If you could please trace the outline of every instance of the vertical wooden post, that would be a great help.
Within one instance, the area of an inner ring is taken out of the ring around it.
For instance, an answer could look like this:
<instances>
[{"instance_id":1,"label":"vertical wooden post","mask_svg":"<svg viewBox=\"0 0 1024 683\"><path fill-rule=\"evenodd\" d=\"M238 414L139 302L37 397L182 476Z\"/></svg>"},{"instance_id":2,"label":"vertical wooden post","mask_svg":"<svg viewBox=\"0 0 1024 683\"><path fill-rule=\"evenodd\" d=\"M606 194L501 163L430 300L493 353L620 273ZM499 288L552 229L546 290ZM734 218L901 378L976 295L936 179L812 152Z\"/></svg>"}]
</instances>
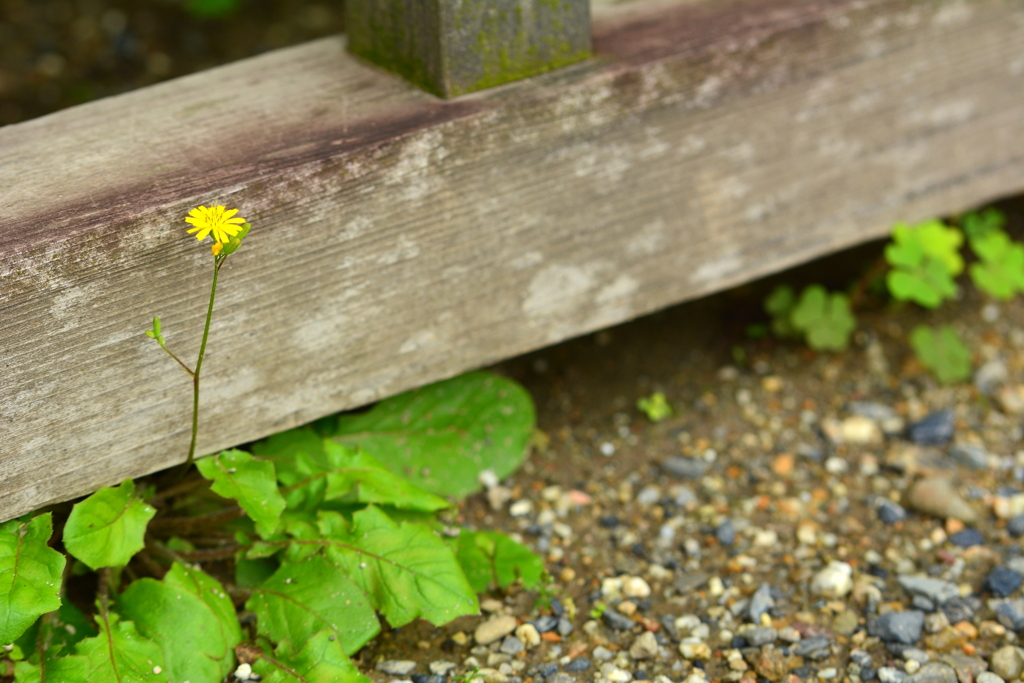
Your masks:
<instances>
[{"instance_id":1,"label":"vertical wooden post","mask_svg":"<svg viewBox=\"0 0 1024 683\"><path fill-rule=\"evenodd\" d=\"M351 52L405 78L423 89L443 97L451 97L480 90L554 69L589 58L591 47L590 0L346 0L348 47Z\"/></svg>"}]
</instances>

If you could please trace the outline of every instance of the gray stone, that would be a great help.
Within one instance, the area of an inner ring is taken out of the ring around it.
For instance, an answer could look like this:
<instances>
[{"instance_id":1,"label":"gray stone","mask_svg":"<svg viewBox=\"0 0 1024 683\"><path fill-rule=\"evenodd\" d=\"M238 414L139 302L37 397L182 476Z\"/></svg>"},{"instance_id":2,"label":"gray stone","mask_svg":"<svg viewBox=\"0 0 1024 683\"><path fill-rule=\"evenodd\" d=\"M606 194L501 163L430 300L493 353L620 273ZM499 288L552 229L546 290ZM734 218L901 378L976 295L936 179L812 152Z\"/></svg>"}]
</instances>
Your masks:
<instances>
[{"instance_id":1,"label":"gray stone","mask_svg":"<svg viewBox=\"0 0 1024 683\"><path fill-rule=\"evenodd\" d=\"M935 603L940 604L959 596L958 586L951 582L929 577L906 575L897 576L897 582L906 590L912 594L923 595Z\"/></svg>"},{"instance_id":2,"label":"gray stone","mask_svg":"<svg viewBox=\"0 0 1024 683\"><path fill-rule=\"evenodd\" d=\"M402 677L407 676L413 673L417 666L417 662L408 660L384 660L377 663L376 668L377 670L389 675Z\"/></svg>"},{"instance_id":3,"label":"gray stone","mask_svg":"<svg viewBox=\"0 0 1024 683\"><path fill-rule=\"evenodd\" d=\"M695 458L691 458L679 456L675 456L666 459L662 463L662 468L667 472L677 477L692 479L700 479L707 471L708 465L705 461Z\"/></svg>"},{"instance_id":4,"label":"gray stone","mask_svg":"<svg viewBox=\"0 0 1024 683\"><path fill-rule=\"evenodd\" d=\"M544 615L531 622L539 633L545 633L554 630L558 624L558 620L556 617L549 615Z\"/></svg>"},{"instance_id":5,"label":"gray stone","mask_svg":"<svg viewBox=\"0 0 1024 683\"><path fill-rule=\"evenodd\" d=\"M980 469L987 468L989 454L984 447L966 443L956 444L950 449L950 456L958 462L969 467Z\"/></svg>"},{"instance_id":6,"label":"gray stone","mask_svg":"<svg viewBox=\"0 0 1024 683\"><path fill-rule=\"evenodd\" d=\"M1001 359L993 359L983 364L974 374L974 383L980 393L986 396L990 396L1001 386L1009 380L1009 373L1006 365Z\"/></svg>"},{"instance_id":7,"label":"gray stone","mask_svg":"<svg viewBox=\"0 0 1024 683\"><path fill-rule=\"evenodd\" d=\"M750 620L754 623L760 623L760 616L775 606L775 602L771 595L770 587L768 583L763 583L755 592L751 597L746 610Z\"/></svg>"},{"instance_id":8,"label":"gray stone","mask_svg":"<svg viewBox=\"0 0 1024 683\"><path fill-rule=\"evenodd\" d=\"M716 527L715 532L716 538L721 545L725 547L731 547L735 542L736 532L734 524L730 519L726 519Z\"/></svg>"},{"instance_id":9,"label":"gray stone","mask_svg":"<svg viewBox=\"0 0 1024 683\"><path fill-rule=\"evenodd\" d=\"M503 640L499 649L503 653L511 655L515 655L521 653L526 649L524 644L520 639L513 635L508 635Z\"/></svg>"},{"instance_id":10,"label":"gray stone","mask_svg":"<svg viewBox=\"0 0 1024 683\"><path fill-rule=\"evenodd\" d=\"M953 437L955 429L955 421L953 411L948 409L933 412L908 427L908 439L918 445L926 446L941 445L949 442Z\"/></svg>"},{"instance_id":11,"label":"gray stone","mask_svg":"<svg viewBox=\"0 0 1024 683\"><path fill-rule=\"evenodd\" d=\"M938 662L929 662L921 667L918 671L907 679L907 683L958 683L958 678L955 670L951 666Z\"/></svg>"},{"instance_id":12,"label":"gray stone","mask_svg":"<svg viewBox=\"0 0 1024 683\"><path fill-rule=\"evenodd\" d=\"M1006 628L1016 632L1024 628L1024 599L1017 598L1015 599L1009 599L993 600L989 602L989 606L996 615L998 621Z\"/></svg>"},{"instance_id":13,"label":"gray stone","mask_svg":"<svg viewBox=\"0 0 1024 683\"><path fill-rule=\"evenodd\" d=\"M544 679L545 683L575 683L576 678L564 672L556 672L556 673Z\"/></svg>"},{"instance_id":14,"label":"gray stone","mask_svg":"<svg viewBox=\"0 0 1024 683\"><path fill-rule=\"evenodd\" d=\"M631 658L638 660L649 659L655 657L658 653L659 647L656 639L654 633L645 630L641 635L636 638L628 651Z\"/></svg>"},{"instance_id":15,"label":"gray stone","mask_svg":"<svg viewBox=\"0 0 1024 683\"><path fill-rule=\"evenodd\" d=\"M908 677L904 671L891 667L882 667L877 670L877 676L881 683L904 683Z\"/></svg>"},{"instance_id":16,"label":"gray stone","mask_svg":"<svg viewBox=\"0 0 1024 683\"><path fill-rule=\"evenodd\" d=\"M568 662L564 667L567 672L581 672L590 669L591 663L588 658L579 657Z\"/></svg>"},{"instance_id":17,"label":"gray stone","mask_svg":"<svg viewBox=\"0 0 1024 683\"><path fill-rule=\"evenodd\" d=\"M983 587L998 597L1007 597L1019 588L1024 580L1019 573L1005 566L999 566L992 570L983 583Z\"/></svg>"},{"instance_id":18,"label":"gray stone","mask_svg":"<svg viewBox=\"0 0 1024 683\"><path fill-rule=\"evenodd\" d=\"M612 608L607 608L602 615L602 619L606 625L614 630L621 631L627 631L632 629L636 625L633 621Z\"/></svg>"},{"instance_id":19,"label":"gray stone","mask_svg":"<svg viewBox=\"0 0 1024 683\"><path fill-rule=\"evenodd\" d=\"M986 671L979 674L976 678L976 683L1006 683L1004 679L993 672Z\"/></svg>"},{"instance_id":20,"label":"gray stone","mask_svg":"<svg viewBox=\"0 0 1024 683\"><path fill-rule=\"evenodd\" d=\"M908 647L903 649L901 655L905 661L915 661L921 664L928 663L931 659L927 652L913 647Z\"/></svg>"},{"instance_id":21,"label":"gray stone","mask_svg":"<svg viewBox=\"0 0 1024 683\"><path fill-rule=\"evenodd\" d=\"M570 620L567 617L563 616L559 618L556 630L560 636L565 637L571 634L574 630L574 626Z\"/></svg>"},{"instance_id":22,"label":"gray stone","mask_svg":"<svg viewBox=\"0 0 1024 683\"><path fill-rule=\"evenodd\" d=\"M825 658L831 654L831 641L827 636L819 635L805 638L791 648L793 653L806 658L814 660Z\"/></svg>"},{"instance_id":23,"label":"gray stone","mask_svg":"<svg viewBox=\"0 0 1024 683\"><path fill-rule=\"evenodd\" d=\"M988 669L988 663L983 659L979 657L967 655L961 652L955 651L938 655L938 660L952 667L960 681L974 681L978 674Z\"/></svg>"},{"instance_id":24,"label":"gray stone","mask_svg":"<svg viewBox=\"0 0 1024 683\"><path fill-rule=\"evenodd\" d=\"M924 612L916 611L889 612L868 621L868 635L878 637L884 641L891 641L910 645L915 643L920 639L924 621Z\"/></svg>"},{"instance_id":25,"label":"gray stone","mask_svg":"<svg viewBox=\"0 0 1024 683\"><path fill-rule=\"evenodd\" d=\"M991 655L990 662L992 672L1006 680L1014 681L1024 672L1024 652L1018 647L1007 645L998 649Z\"/></svg>"},{"instance_id":26,"label":"gray stone","mask_svg":"<svg viewBox=\"0 0 1024 683\"><path fill-rule=\"evenodd\" d=\"M879 519L887 524L893 524L905 520L908 516L906 509L901 505L888 499L880 498L876 506Z\"/></svg>"},{"instance_id":27,"label":"gray stone","mask_svg":"<svg viewBox=\"0 0 1024 683\"><path fill-rule=\"evenodd\" d=\"M1006 529L1014 538L1018 538L1024 535L1024 513L1013 517L1007 522Z\"/></svg>"},{"instance_id":28,"label":"gray stone","mask_svg":"<svg viewBox=\"0 0 1024 683\"><path fill-rule=\"evenodd\" d=\"M440 660L429 663L429 668L430 672L435 675L446 676L458 666L454 662L449 661Z\"/></svg>"},{"instance_id":29,"label":"gray stone","mask_svg":"<svg viewBox=\"0 0 1024 683\"><path fill-rule=\"evenodd\" d=\"M778 632L775 628L768 626L751 629L743 632L742 636L750 647L760 647L775 642L778 638Z\"/></svg>"}]
</instances>

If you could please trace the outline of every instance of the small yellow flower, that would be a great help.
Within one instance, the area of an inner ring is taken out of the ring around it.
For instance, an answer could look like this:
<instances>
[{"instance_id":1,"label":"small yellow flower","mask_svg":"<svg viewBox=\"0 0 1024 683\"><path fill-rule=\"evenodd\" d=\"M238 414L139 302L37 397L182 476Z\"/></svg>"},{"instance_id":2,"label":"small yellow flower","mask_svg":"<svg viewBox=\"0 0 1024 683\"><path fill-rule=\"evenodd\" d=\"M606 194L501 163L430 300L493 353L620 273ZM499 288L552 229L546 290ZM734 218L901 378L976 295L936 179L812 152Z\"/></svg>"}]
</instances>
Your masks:
<instances>
[{"instance_id":1,"label":"small yellow flower","mask_svg":"<svg viewBox=\"0 0 1024 683\"><path fill-rule=\"evenodd\" d=\"M226 210L224 206L207 207L201 206L190 211L188 216L184 220L195 227L188 229L189 234L195 233L197 240L202 241L212 232L214 240L218 243L223 244L228 242L230 238L238 234L241 225L245 223L244 218L234 216L238 213L237 209Z\"/></svg>"},{"instance_id":2,"label":"small yellow flower","mask_svg":"<svg viewBox=\"0 0 1024 683\"><path fill-rule=\"evenodd\" d=\"M223 243L219 242L215 242L212 246L212 253L215 257L220 253L223 247Z\"/></svg>"}]
</instances>

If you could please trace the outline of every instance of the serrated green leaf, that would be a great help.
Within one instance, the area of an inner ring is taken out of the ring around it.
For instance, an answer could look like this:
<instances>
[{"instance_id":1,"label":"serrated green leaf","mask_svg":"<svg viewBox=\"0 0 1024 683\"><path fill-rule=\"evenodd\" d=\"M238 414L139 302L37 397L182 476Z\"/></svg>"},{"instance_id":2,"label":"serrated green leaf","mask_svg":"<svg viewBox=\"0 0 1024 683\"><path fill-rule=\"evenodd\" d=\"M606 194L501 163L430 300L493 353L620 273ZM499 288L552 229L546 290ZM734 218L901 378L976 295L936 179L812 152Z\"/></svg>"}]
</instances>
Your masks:
<instances>
[{"instance_id":1,"label":"serrated green leaf","mask_svg":"<svg viewBox=\"0 0 1024 683\"><path fill-rule=\"evenodd\" d=\"M850 335L856 327L856 321L850 309L848 298L842 293L829 293L819 285L812 285L804 289L797 305L790 316L794 327L805 335L808 344L812 349L821 350L842 351L847 347Z\"/></svg>"},{"instance_id":2,"label":"serrated green leaf","mask_svg":"<svg viewBox=\"0 0 1024 683\"><path fill-rule=\"evenodd\" d=\"M132 620L141 635L154 641L161 647L166 665L166 675L170 680L214 683L223 679L232 669L234 658L233 648L243 639L234 607L220 583L202 571L175 562L162 582L147 578L135 580L119 598L119 607L123 618Z\"/></svg>"},{"instance_id":3,"label":"serrated green leaf","mask_svg":"<svg viewBox=\"0 0 1024 683\"><path fill-rule=\"evenodd\" d=\"M0 644L11 644L20 637L41 615L59 608L61 604L60 595L62 574L66 560L64 556L47 545L52 533L52 522L50 513L44 513L27 520L12 520L0 525Z\"/></svg>"},{"instance_id":4,"label":"serrated green leaf","mask_svg":"<svg viewBox=\"0 0 1024 683\"><path fill-rule=\"evenodd\" d=\"M362 675L354 664L348 657L331 631L321 631L305 642L300 651L296 652L289 641L281 642L272 656L263 655L253 663L253 670L261 676L263 683L370 683L370 679Z\"/></svg>"},{"instance_id":5,"label":"serrated green leaf","mask_svg":"<svg viewBox=\"0 0 1024 683\"><path fill-rule=\"evenodd\" d=\"M46 682L43 681L43 669L37 662L21 661L15 664L15 683L48 683L54 682L65 683L92 683L92 680L102 680L89 678L90 672L89 663L86 657L80 656L66 656L46 661Z\"/></svg>"},{"instance_id":6,"label":"serrated green leaf","mask_svg":"<svg viewBox=\"0 0 1024 683\"><path fill-rule=\"evenodd\" d=\"M972 364L970 350L953 329L947 326L936 329L921 325L914 328L910 336L910 343L921 363L933 373L939 381L945 384L967 380L971 376Z\"/></svg>"},{"instance_id":7,"label":"serrated green leaf","mask_svg":"<svg viewBox=\"0 0 1024 683\"><path fill-rule=\"evenodd\" d=\"M321 631L327 630L336 636L345 653L351 654L357 651L381 630L374 611L363 590L352 580L347 572L321 555L316 555L299 562L285 561L267 581L255 589L245 606L257 614L258 631L276 641L305 642Z\"/></svg>"},{"instance_id":8,"label":"serrated green leaf","mask_svg":"<svg viewBox=\"0 0 1024 683\"><path fill-rule=\"evenodd\" d=\"M427 491L442 496L462 497L479 490L478 474L487 469L493 469L499 478L510 475L523 460L535 423L535 411L529 394L513 381L483 372L474 372L384 400L366 413L341 415L334 430L334 441L361 447L392 471Z\"/></svg>"},{"instance_id":9,"label":"serrated green leaf","mask_svg":"<svg viewBox=\"0 0 1024 683\"><path fill-rule=\"evenodd\" d=\"M535 588L539 585L544 572L544 561L529 549L501 533L490 531L479 531L473 532L463 531L458 538L457 558L475 592L482 593L493 587L505 589L520 578L524 587L528 589Z\"/></svg>"},{"instance_id":10,"label":"serrated green leaf","mask_svg":"<svg viewBox=\"0 0 1024 683\"><path fill-rule=\"evenodd\" d=\"M1017 292L1024 291L1024 245L1012 242L1007 234L998 230L992 230L971 241L972 249L981 260L971 265L969 272L972 280L978 288L998 299L1007 300L1013 297Z\"/></svg>"},{"instance_id":11,"label":"serrated green leaf","mask_svg":"<svg viewBox=\"0 0 1024 683\"><path fill-rule=\"evenodd\" d=\"M157 511L135 496L135 486L133 480L125 480L120 486L103 488L74 506L64 529L63 537L64 545L69 553L94 570L104 567L117 567L126 565L131 558L144 547L144 536L148 522Z\"/></svg>"},{"instance_id":12,"label":"serrated green leaf","mask_svg":"<svg viewBox=\"0 0 1024 683\"><path fill-rule=\"evenodd\" d=\"M211 490L221 496L235 500L255 522L257 533L264 538L272 536L277 527L286 504L277 487L275 468L272 462L254 460L251 454L237 450L227 450L213 456L196 461L196 465L203 477L212 481Z\"/></svg>"},{"instance_id":13,"label":"serrated green leaf","mask_svg":"<svg viewBox=\"0 0 1024 683\"><path fill-rule=\"evenodd\" d=\"M72 667L77 672L83 664L74 660L83 659L86 675L84 679L68 677L66 683L93 683L97 681L127 683L165 683L168 679L161 650L155 643L141 636L132 622L121 622L117 614L110 612L105 618L101 612L96 618L99 635L79 642L75 648L76 656L58 659L48 666L46 679L48 683L53 679L49 667L53 665Z\"/></svg>"},{"instance_id":14,"label":"serrated green leaf","mask_svg":"<svg viewBox=\"0 0 1024 683\"><path fill-rule=\"evenodd\" d=\"M327 557L344 569L394 628L421 617L436 625L446 623L459 616L478 613L478 605L476 597L451 549L428 527L413 523L396 523L377 507L371 506L353 514L351 525L339 513L321 511L319 525L320 539L311 542L321 543Z\"/></svg>"}]
</instances>

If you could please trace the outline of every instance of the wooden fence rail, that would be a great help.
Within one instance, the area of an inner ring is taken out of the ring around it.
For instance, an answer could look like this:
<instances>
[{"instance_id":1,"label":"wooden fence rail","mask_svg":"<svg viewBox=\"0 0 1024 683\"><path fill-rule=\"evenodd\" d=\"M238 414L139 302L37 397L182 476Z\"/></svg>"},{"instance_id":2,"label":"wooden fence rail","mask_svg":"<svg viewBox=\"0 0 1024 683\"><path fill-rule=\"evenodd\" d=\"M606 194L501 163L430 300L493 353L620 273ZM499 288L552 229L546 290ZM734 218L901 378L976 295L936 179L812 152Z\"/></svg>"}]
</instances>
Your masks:
<instances>
[{"instance_id":1,"label":"wooden fence rail","mask_svg":"<svg viewBox=\"0 0 1024 683\"><path fill-rule=\"evenodd\" d=\"M891 223L955 211L1024 188L1024 2L1017 0L746 0L692 0L594 11L593 59L541 76L451 100L437 99L346 54L344 37L320 40L0 129L0 520L180 462L188 449L189 380L143 333L153 315L161 315L169 345L191 357L198 345L211 272L209 250L184 234L186 211L200 203L238 206L254 230L223 270L204 381L200 452L207 453L718 290L886 233Z\"/></svg>"}]
</instances>

